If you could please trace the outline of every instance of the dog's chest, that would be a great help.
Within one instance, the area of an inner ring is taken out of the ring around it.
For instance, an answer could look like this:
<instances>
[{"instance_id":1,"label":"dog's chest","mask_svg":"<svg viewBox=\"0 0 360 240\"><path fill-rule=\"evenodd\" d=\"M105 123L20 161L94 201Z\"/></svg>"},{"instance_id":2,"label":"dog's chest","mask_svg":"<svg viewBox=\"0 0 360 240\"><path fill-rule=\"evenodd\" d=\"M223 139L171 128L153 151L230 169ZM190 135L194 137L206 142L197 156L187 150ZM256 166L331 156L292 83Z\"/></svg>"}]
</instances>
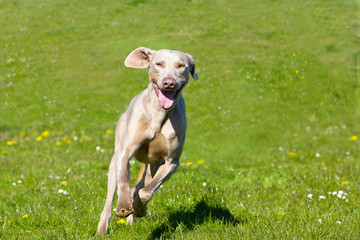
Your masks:
<instances>
[{"instance_id":1,"label":"dog's chest","mask_svg":"<svg viewBox=\"0 0 360 240\"><path fill-rule=\"evenodd\" d=\"M156 133L154 138L152 140L144 142L141 146L135 153L134 155L137 160L141 162L149 164L152 163L156 162L163 158L164 158L169 155L169 151L167 142L165 136L161 133Z\"/></svg>"}]
</instances>

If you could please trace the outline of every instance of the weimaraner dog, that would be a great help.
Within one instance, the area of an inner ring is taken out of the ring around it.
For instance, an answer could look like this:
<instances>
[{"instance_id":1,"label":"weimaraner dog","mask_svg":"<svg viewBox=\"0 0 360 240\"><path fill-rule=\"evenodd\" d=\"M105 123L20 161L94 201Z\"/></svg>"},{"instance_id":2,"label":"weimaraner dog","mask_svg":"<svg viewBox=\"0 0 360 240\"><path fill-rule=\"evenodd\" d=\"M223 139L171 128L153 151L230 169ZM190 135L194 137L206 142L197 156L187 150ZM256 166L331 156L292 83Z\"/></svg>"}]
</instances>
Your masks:
<instances>
[{"instance_id":1,"label":"weimaraner dog","mask_svg":"<svg viewBox=\"0 0 360 240\"><path fill-rule=\"evenodd\" d=\"M100 217L97 234L102 235L106 234L111 215L112 204L116 190L118 194L118 201L115 214L119 217L127 218L127 224L131 225L135 217L142 217L147 214L146 206L162 183L169 179L172 173L177 169L185 140L186 126L185 103L181 93L182 89L188 84L190 73L195 80L199 78L195 70L195 61L191 55L179 51L169 50L153 50L144 47L140 47L131 52L125 61L125 66L135 68L149 68L149 83L148 87L132 99L127 110L120 118L116 127L115 140L115 153L112 158L109 168L107 193L105 205ZM133 157L143 163L138 178L136 188L130 189L129 177L130 171L129 160Z\"/></svg>"}]
</instances>

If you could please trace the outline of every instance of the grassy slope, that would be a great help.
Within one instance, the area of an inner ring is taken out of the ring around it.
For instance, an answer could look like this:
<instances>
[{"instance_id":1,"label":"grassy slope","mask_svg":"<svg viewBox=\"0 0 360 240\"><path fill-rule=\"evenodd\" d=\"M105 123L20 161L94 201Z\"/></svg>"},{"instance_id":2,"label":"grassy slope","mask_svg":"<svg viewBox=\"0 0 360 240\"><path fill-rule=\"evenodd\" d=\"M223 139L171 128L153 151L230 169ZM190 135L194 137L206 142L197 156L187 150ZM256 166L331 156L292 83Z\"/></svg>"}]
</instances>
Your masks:
<instances>
[{"instance_id":1,"label":"grassy slope","mask_svg":"<svg viewBox=\"0 0 360 240\"><path fill-rule=\"evenodd\" d=\"M108 1L101 3L90 1L17 1L0 3L0 152L0 239L66 238L81 239L93 237L104 201L106 188L106 174L113 147L113 136L105 131L114 129L117 119L133 96L146 87L147 71L124 68L122 63L128 53L136 47L145 46L155 49L165 48L182 50L191 53L196 60L200 80L196 83L192 80L183 93L187 102L188 132L181 166L171 180L161 188L149 205L149 215L130 228L112 221L109 238L118 239L125 235L140 239L164 237L189 239L288 238L335 238L356 239L359 220L359 140L351 140L352 136L359 136L359 96L356 69L359 24L354 1L313 1L304 3L296 1L181 1L175 4L171 1ZM347 200L327 193L340 190L347 193ZM51 134L40 141L35 140L46 129ZM132 171L137 171L139 165L133 162ZM59 194L58 189L68 191L69 195ZM6 141L18 141L10 147ZM104 151L97 152L95 146L100 146ZM205 164L196 163L204 158Z\"/></svg>"}]
</instances>

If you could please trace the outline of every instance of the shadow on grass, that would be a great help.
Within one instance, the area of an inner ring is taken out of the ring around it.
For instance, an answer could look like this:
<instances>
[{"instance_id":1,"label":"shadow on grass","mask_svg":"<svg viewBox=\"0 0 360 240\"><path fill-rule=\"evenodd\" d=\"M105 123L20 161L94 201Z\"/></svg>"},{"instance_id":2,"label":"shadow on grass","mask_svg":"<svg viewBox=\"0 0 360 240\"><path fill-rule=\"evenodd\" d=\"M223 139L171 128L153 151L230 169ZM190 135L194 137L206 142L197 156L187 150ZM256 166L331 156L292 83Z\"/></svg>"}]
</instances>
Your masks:
<instances>
[{"instance_id":1,"label":"shadow on grass","mask_svg":"<svg viewBox=\"0 0 360 240\"><path fill-rule=\"evenodd\" d=\"M243 224L247 220L237 219L231 214L229 210L222 207L216 207L210 206L203 200L196 205L195 209L188 211L178 211L170 214L168 221L167 221L157 228L153 230L149 238L150 240L162 238L170 238L172 234L176 229L179 225L183 225L185 231L189 231L193 229L197 225L201 225L207 220L218 220L220 224L230 225L234 226L238 224Z\"/></svg>"}]
</instances>

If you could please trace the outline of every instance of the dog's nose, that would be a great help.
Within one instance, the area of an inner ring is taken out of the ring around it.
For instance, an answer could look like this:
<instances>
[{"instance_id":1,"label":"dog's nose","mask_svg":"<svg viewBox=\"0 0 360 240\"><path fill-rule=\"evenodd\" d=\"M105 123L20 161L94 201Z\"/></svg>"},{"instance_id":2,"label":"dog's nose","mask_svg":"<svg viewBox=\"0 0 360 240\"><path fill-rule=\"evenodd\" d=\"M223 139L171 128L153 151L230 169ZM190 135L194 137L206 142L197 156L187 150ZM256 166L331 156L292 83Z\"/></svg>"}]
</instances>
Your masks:
<instances>
[{"instance_id":1,"label":"dog's nose","mask_svg":"<svg viewBox=\"0 0 360 240\"><path fill-rule=\"evenodd\" d=\"M162 83L165 89L171 89L175 88L176 83L176 79L172 77L165 77L164 79L163 77Z\"/></svg>"}]
</instances>

